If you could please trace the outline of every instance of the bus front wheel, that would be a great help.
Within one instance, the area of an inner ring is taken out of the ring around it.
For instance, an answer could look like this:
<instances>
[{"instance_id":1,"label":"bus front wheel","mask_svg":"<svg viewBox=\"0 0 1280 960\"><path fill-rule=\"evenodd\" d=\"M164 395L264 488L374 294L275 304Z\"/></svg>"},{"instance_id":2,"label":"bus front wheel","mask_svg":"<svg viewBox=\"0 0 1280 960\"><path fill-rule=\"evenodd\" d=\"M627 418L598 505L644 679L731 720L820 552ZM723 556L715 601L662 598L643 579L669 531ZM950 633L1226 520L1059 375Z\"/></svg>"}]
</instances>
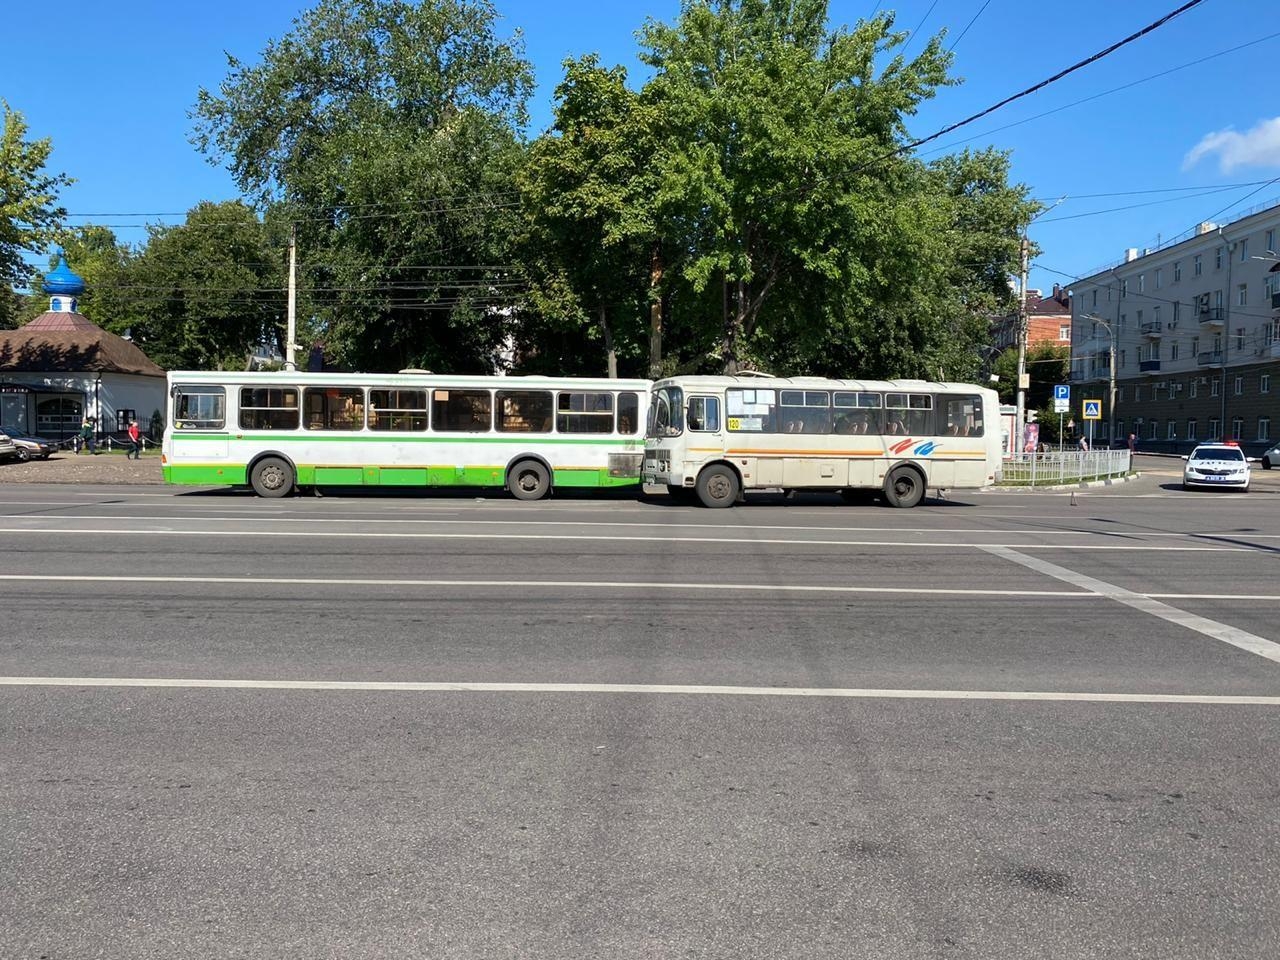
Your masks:
<instances>
[{"instance_id":1,"label":"bus front wheel","mask_svg":"<svg viewBox=\"0 0 1280 960\"><path fill-rule=\"evenodd\" d=\"M550 477L545 467L537 461L528 460L517 463L511 470L508 477L508 487L512 495L518 499L526 501L535 501L544 498L550 491Z\"/></svg>"},{"instance_id":2,"label":"bus front wheel","mask_svg":"<svg viewBox=\"0 0 1280 960\"><path fill-rule=\"evenodd\" d=\"M250 479L251 485L257 495L266 498L277 498L285 496L293 490L295 483L295 476L292 466L282 459L274 457L267 457L258 462L253 468Z\"/></svg>"},{"instance_id":3,"label":"bus front wheel","mask_svg":"<svg viewBox=\"0 0 1280 960\"><path fill-rule=\"evenodd\" d=\"M739 484L737 476L732 469L722 465L713 465L707 467L699 474L696 487L697 496L704 506L710 508L724 508L731 507L737 499L739 491Z\"/></svg>"},{"instance_id":4,"label":"bus front wheel","mask_svg":"<svg viewBox=\"0 0 1280 960\"><path fill-rule=\"evenodd\" d=\"M884 492L885 499L891 506L901 508L911 508L916 506L923 500L925 492L925 482L919 473L910 467L898 467L891 471L885 481Z\"/></svg>"}]
</instances>

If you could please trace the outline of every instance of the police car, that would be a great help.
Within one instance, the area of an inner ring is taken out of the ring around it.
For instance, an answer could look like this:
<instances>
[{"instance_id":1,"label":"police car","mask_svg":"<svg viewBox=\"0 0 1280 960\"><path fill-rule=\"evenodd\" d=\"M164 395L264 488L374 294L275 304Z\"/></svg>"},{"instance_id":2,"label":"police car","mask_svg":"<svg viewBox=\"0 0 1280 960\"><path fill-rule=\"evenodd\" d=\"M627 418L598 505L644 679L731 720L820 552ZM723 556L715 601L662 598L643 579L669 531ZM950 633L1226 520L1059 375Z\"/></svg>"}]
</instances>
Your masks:
<instances>
[{"instance_id":1,"label":"police car","mask_svg":"<svg viewBox=\"0 0 1280 960\"><path fill-rule=\"evenodd\" d=\"M1183 483L1184 490L1200 487L1218 487L1247 491L1250 483L1250 464L1237 443L1221 443L1199 444L1185 460Z\"/></svg>"}]
</instances>

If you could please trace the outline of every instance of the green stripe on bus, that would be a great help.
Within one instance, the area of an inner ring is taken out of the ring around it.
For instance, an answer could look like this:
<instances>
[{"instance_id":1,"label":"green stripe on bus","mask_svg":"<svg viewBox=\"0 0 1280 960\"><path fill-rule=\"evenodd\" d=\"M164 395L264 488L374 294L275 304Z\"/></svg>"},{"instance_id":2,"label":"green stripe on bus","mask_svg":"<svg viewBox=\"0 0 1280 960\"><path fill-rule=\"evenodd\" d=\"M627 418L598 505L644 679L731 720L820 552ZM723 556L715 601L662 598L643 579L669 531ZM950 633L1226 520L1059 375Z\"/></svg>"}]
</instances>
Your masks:
<instances>
[{"instance_id":1,"label":"green stripe on bus","mask_svg":"<svg viewBox=\"0 0 1280 960\"><path fill-rule=\"evenodd\" d=\"M360 466L299 464L297 468L297 482L301 485L432 487L502 487L504 483L504 468L500 466ZM246 464L165 464L162 475L167 483L182 485L247 485ZM560 469L553 471L553 485L567 488L594 488L636 486L641 481L636 477L611 477L605 467L598 468Z\"/></svg>"}]
</instances>

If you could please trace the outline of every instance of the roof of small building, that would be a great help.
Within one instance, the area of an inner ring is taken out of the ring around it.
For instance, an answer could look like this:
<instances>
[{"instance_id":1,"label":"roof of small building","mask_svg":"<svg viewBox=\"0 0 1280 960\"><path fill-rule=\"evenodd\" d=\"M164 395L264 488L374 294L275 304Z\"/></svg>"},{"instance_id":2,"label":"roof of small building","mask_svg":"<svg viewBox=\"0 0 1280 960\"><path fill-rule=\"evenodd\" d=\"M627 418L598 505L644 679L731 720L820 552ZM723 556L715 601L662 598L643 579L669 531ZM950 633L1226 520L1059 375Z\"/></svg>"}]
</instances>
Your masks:
<instances>
[{"instance_id":1,"label":"roof of small building","mask_svg":"<svg viewBox=\"0 0 1280 960\"><path fill-rule=\"evenodd\" d=\"M135 344L98 327L78 313L45 313L16 331L0 331L0 371L10 372L103 373L107 372L158 377L165 377L165 370L149 359Z\"/></svg>"}]
</instances>

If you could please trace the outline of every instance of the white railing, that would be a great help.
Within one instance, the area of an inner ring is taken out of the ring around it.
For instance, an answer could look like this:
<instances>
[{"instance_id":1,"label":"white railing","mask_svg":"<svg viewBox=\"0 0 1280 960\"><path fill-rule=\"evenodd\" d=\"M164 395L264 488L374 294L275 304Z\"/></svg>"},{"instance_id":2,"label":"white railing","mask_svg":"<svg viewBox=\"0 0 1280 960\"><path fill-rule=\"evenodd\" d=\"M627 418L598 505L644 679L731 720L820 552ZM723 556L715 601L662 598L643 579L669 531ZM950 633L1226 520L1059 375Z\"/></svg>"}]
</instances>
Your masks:
<instances>
[{"instance_id":1,"label":"white railing","mask_svg":"<svg viewBox=\"0 0 1280 960\"><path fill-rule=\"evenodd\" d=\"M1001 484L1017 486L1054 486L1124 476L1131 472L1131 455L1129 449L1082 452L1051 452L1010 456L1003 461Z\"/></svg>"}]
</instances>

